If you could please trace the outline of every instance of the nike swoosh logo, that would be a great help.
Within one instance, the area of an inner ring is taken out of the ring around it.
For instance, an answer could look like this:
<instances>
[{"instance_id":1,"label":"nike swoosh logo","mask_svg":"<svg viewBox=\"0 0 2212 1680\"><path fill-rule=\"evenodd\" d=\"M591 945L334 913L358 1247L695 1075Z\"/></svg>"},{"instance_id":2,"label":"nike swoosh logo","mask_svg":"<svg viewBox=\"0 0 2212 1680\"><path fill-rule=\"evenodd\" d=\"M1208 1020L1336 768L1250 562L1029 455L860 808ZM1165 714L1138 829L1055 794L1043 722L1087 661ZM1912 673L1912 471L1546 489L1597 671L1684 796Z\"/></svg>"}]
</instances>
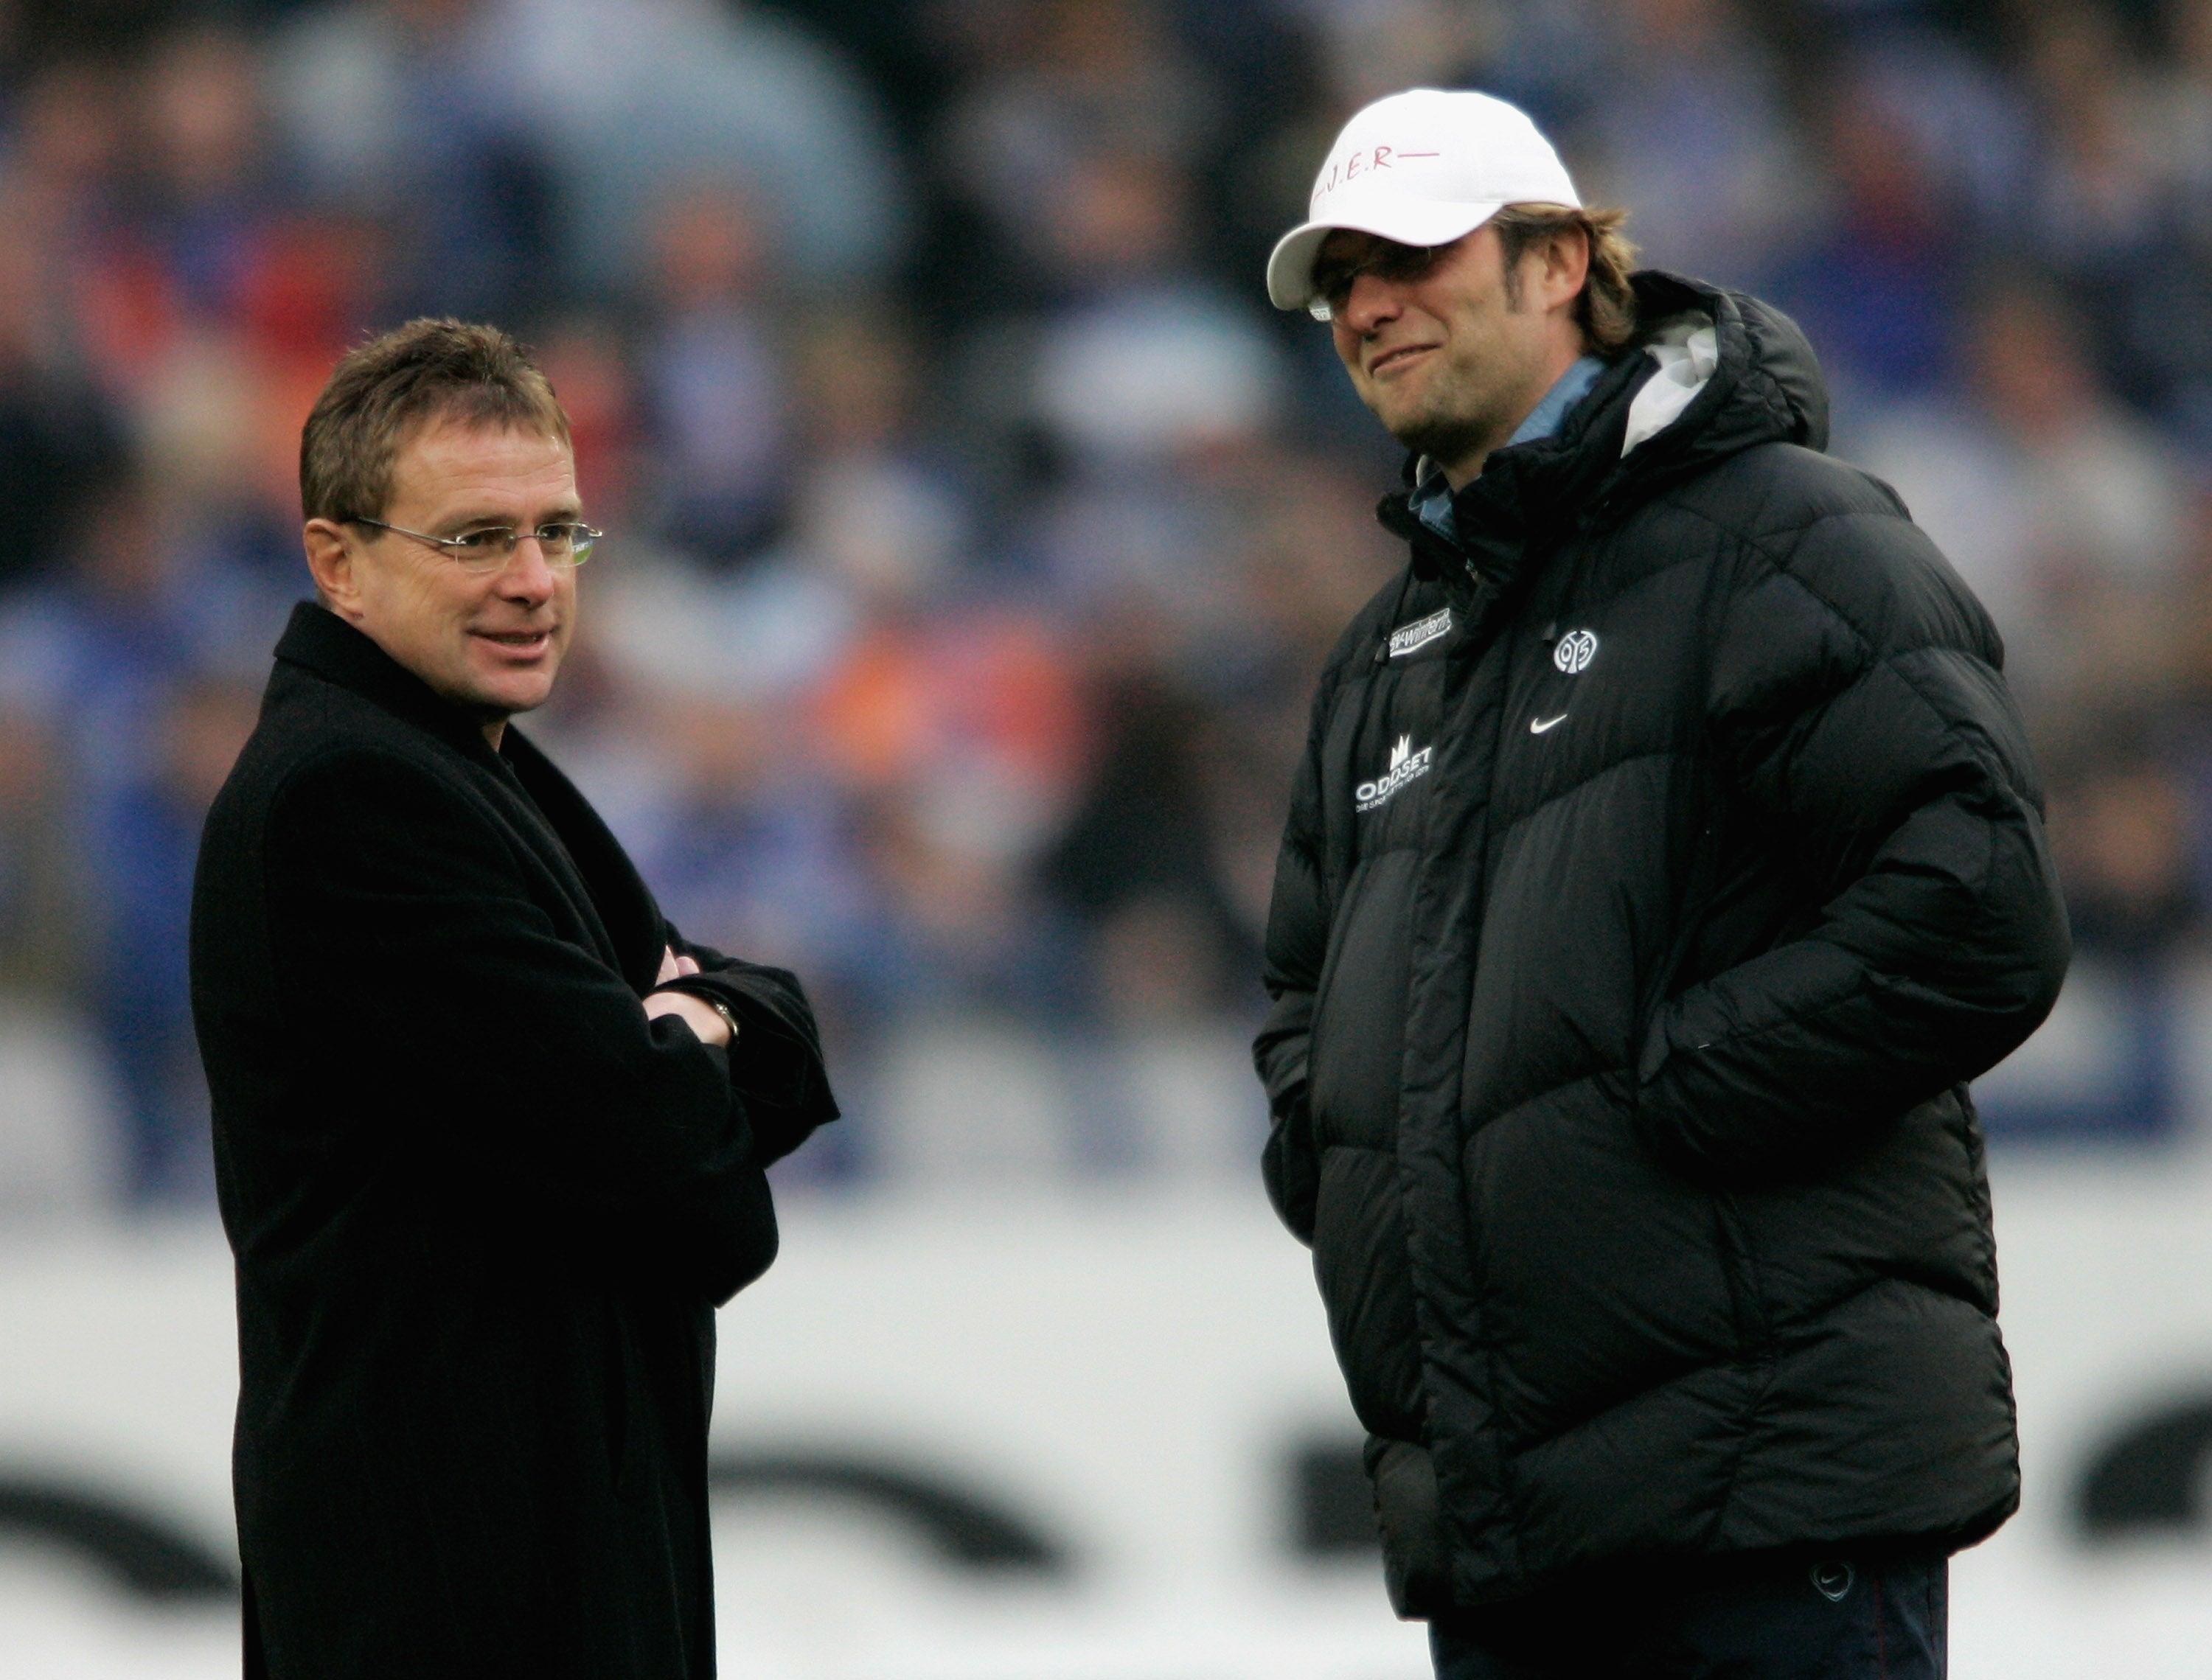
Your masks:
<instances>
[{"instance_id":1,"label":"nike swoosh logo","mask_svg":"<svg viewBox=\"0 0 2212 1680\"><path fill-rule=\"evenodd\" d=\"M1530 731L1532 734L1542 734L1565 720L1569 714L1562 713L1547 719L1531 719Z\"/></svg>"}]
</instances>

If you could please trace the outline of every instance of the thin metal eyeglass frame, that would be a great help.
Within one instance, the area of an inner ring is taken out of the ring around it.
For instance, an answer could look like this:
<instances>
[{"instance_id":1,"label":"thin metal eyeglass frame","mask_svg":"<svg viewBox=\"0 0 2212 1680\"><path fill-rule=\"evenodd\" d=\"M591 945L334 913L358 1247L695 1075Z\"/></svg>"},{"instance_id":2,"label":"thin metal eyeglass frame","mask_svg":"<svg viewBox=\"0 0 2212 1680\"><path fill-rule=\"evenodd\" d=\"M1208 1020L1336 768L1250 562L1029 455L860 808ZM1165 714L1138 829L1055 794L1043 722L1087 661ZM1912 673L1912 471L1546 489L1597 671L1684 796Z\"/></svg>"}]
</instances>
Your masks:
<instances>
[{"instance_id":1,"label":"thin metal eyeglass frame","mask_svg":"<svg viewBox=\"0 0 2212 1680\"><path fill-rule=\"evenodd\" d=\"M363 516L347 516L341 523L351 523L406 536L438 548L468 571L489 571L510 563L525 537L538 541L544 549L543 526L526 532L510 527L486 527L471 536L482 536L492 531L506 531L509 539L501 551L478 564L471 564L485 552L472 546L467 539L440 537ZM574 520L555 523L571 525L583 535L581 542L574 544L568 559L556 559L549 552L544 556L548 566L572 569L586 562L596 542L606 533Z\"/></svg>"},{"instance_id":2,"label":"thin metal eyeglass frame","mask_svg":"<svg viewBox=\"0 0 2212 1680\"><path fill-rule=\"evenodd\" d=\"M1333 320L1337 306L1330 300L1329 292L1340 291L1347 303L1352 288L1362 275L1372 273L1391 283L1402 283L1422 277L1447 246L1406 246L1374 253L1355 265L1328 288L1316 288L1305 306L1313 318L1326 324ZM1395 265L1401 270L1395 274L1388 271Z\"/></svg>"}]
</instances>

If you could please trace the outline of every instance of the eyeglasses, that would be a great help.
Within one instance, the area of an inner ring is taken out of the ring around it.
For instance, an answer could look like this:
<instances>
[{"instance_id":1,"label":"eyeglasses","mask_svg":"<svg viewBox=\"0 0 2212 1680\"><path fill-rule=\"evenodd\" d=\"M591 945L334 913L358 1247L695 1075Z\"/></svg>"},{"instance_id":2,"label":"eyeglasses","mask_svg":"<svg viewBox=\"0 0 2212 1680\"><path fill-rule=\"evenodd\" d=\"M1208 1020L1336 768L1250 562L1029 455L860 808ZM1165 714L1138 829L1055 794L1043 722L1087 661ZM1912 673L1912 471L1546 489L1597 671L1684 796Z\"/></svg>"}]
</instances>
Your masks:
<instances>
[{"instance_id":1,"label":"eyeglasses","mask_svg":"<svg viewBox=\"0 0 2212 1680\"><path fill-rule=\"evenodd\" d=\"M551 522L527 532L504 526L483 527L453 537L441 537L360 516L349 516L343 521L393 532L437 547L471 573L489 573L509 563L525 537L535 539L548 567L573 567L584 562L604 532L579 522Z\"/></svg>"},{"instance_id":2,"label":"eyeglasses","mask_svg":"<svg viewBox=\"0 0 2212 1680\"><path fill-rule=\"evenodd\" d=\"M1365 274L1393 285L1420 280L1446 246L1414 246L1384 241L1358 262L1317 261L1312 276L1314 293L1306 307L1316 320L1328 323L1347 305L1357 280Z\"/></svg>"}]
</instances>

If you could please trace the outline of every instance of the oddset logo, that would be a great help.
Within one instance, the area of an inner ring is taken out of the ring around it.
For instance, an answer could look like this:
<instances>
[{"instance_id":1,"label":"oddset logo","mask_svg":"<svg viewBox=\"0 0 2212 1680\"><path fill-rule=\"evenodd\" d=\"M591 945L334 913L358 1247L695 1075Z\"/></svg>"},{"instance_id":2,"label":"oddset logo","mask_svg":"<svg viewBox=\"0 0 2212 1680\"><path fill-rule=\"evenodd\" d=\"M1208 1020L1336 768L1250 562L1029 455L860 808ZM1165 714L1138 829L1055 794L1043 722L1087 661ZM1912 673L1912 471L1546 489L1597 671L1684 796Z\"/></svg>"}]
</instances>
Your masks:
<instances>
[{"instance_id":1,"label":"oddset logo","mask_svg":"<svg viewBox=\"0 0 2212 1680\"><path fill-rule=\"evenodd\" d=\"M1432 764L1433 745L1414 751L1411 747L1410 736L1401 736L1395 744L1387 772L1376 779L1359 784L1355 790L1358 811L1364 812L1380 807L1404 785L1426 773Z\"/></svg>"}]
</instances>

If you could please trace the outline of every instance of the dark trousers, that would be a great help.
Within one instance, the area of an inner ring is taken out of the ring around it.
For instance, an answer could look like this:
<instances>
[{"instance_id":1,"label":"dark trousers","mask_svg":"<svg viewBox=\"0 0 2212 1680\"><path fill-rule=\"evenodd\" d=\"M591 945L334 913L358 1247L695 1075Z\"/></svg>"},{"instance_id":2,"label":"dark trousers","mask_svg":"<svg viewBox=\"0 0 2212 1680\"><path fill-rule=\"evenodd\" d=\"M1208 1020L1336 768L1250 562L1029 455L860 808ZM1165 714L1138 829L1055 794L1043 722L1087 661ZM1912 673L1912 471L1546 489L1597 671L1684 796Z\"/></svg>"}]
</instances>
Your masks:
<instances>
[{"instance_id":1,"label":"dark trousers","mask_svg":"<svg viewBox=\"0 0 2212 1680\"><path fill-rule=\"evenodd\" d=\"M1437 1680L1942 1680L1947 1666L1948 1565L1942 1558L1845 1556L1734 1566L1704 1575L1622 1571L1516 1604L1462 1613L1431 1622L1431 1641Z\"/></svg>"}]
</instances>

